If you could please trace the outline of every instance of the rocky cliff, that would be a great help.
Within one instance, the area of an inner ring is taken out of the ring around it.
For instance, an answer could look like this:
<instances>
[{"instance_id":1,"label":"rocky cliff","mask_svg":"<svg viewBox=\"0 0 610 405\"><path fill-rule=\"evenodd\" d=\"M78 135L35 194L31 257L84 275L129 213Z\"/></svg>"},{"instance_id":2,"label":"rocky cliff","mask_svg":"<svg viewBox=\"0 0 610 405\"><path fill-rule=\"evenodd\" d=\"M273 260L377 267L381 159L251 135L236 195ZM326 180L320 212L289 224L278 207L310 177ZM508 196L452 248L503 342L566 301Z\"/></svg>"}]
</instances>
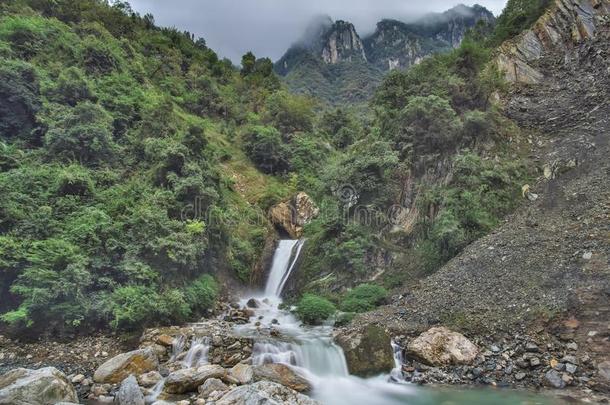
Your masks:
<instances>
[{"instance_id":1,"label":"rocky cliff","mask_svg":"<svg viewBox=\"0 0 610 405\"><path fill-rule=\"evenodd\" d=\"M483 7L479 6L468 7L461 5L443 13L431 14L409 24L394 20L384 20L378 23L375 32L362 39L352 23L345 21L334 21L328 16L314 18L301 39L291 47L275 65L276 72L284 77L290 89L296 92L314 95L332 102L353 101L364 101L372 94L385 72L399 68L408 68L435 53L447 51L459 46L468 30L479 24L492 25L495 20L493 14Z\"/></svg>"},{"instance_id":2,"label":"rocky cliff","mask_svg":"<svg viewBox=\"0 0 610 405\"><path fill-rule=\"evenodd\" d=\"M384 70L392 70L398 68L407 68L417 63L430 54L449 50L460 45L467 31L481 22L481 24L493 25L495 21L493 14L483 7L479 6L468 7L461 5L440 14L431 14L415 22L407 24L394 20L384 20L378 23L375 32L364 40L366 52L372 63Z\"/></svg>"},{"instance_id":3,"label":"rocky cliff","mask_svg":"<svg viewBox=\"0 0 610 405\"><path fill-rule=\"evenodd\" d=\"M526 84L540 83L544 76L542 69L537 65L543 57L557 50L563 52L567 55L583 41L595 39L602 28L609 20L610 3L606 0L555 0L553 5L538 21L534 26L513 40L503 44L496 58L496 63L498 67L504 74L507 81Z\"/></svg>"}]
</instances>

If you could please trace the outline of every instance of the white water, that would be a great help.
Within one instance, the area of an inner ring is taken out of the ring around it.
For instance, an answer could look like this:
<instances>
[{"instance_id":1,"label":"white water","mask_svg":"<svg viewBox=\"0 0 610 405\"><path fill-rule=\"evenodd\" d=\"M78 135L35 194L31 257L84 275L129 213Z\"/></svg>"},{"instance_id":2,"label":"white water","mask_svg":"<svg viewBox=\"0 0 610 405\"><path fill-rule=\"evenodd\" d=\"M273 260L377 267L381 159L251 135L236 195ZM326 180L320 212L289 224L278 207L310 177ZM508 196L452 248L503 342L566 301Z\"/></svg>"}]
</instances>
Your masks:
<instances>
[{"instance_id":1,"label":"white water","mask_svg":"<svg viewBox=\"0 0 610 405\"><path fill-rule=\"evenodd\" d=\"M191 346L184 359L182 363L184 368L196 368L200 366L208 364L208 357L210 346L209 337L195 337L191 343Z\"/></svg>"},{"instance_id":2,"label":"white water","mask_svg":"<svg viewBox=\"0 0 610 405\"><path fill-rule=\"evenodd\" d=\"M241 325L235 329L240 333L255 338L256 342L253 351L253 364L281 363L291 366L309 380L313 387L312 396L325 405L339 405L366 404L385 405L404 404L405 395L413 395L414 390L407 385L390 383L389 380L400 381L400 350L395 350L397 364L393 374L369 379L363 379L349 375L346 359L342 349L332 341L332 325L312 327L303 325L291 312L279 308L282 303L281 295L284 287L295 268L304 242L295 240L281 240L276 249L264 293L256 297L259 307L254 310L255 314L247 325ZM272 329L279 332L279 338L271 337L269 333ZM241 304L246 305L247 299L243 299Z\"/></svg>"}]
</instances>

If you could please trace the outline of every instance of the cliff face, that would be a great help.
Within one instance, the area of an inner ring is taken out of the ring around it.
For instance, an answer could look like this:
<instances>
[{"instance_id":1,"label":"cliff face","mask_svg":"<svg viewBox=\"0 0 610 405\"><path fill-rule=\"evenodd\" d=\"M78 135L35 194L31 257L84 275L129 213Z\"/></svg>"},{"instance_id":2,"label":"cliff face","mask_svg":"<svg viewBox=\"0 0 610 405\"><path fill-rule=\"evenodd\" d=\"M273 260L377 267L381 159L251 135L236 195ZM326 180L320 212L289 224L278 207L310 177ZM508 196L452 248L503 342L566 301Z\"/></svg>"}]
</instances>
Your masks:
<instances>
[{"instance_id":1,"label":"cliff face","mask_svg":"<svg viewBox=\"0 0 610 405\"><path fill-rule=\"evenodd\" d=\"M530 84L540 83L545 76L537 63L546 55L557 50L567 53L577 45L585 40L596 39L603 24L607 23L610 10L610 2L606 0L555 0L555 4L538 20L534 26L513 40L502 45L496 59L496 65L504 74L507 81L515 83Z\"/></svg>"},{"instance_id":2,"label":"cliff face","mask_svg":"<svg viewBox=\"0 0 610 405\"><path fill-rule=\"evenodd\" d=\"M486 24L493 24L495 19L491 12L480 6L458 6L443 13L428 15L415 22L408 24L394 20L384 20L378 23L374 33L365 38L361 38L353 24L345 21L333 21L327 16L316 17L307 29L301 40L294 44L275 65L276 72L284 77L291 90L301 93L313 94L332 102L342 101L357 102L366 100L372 93L385 72L395 69L402 69L411 67L430 55L451 50L461 43L467 31L482 21Z\"/></svg>"},{"instance_id":3,"label":"cliff face","mask_svg":"<svg viewBox=\"0 0 610 405\"><path fill-rule=\"evenodd\" d=\"M323 44L321 56L324 61L329 64L335 64L344 61L351 61L355 59L367 60L364 49L364 46L352 23L341 21L337 21L332 26L323 39Z\"/></svg>"},{"instance_id":4,"label":"cliff face","mask_svg":"<svg viewBox=\"0 0 610 405\"><path fill-rule=\"evenodd\" d=\"M484 24L493 25L495 21L493 14L481 6L467 7L462 5L456 7L441 14L431 14L416 22L407 24L394 20L384 20L377 24L376 31L364 40L365 48L371 62L383 70L392 70L398 68L407 68L418 63L424 58L433 53L447 51L460 45L467 31L476 26L481 20Z\"/></svg>"}]
</instances>

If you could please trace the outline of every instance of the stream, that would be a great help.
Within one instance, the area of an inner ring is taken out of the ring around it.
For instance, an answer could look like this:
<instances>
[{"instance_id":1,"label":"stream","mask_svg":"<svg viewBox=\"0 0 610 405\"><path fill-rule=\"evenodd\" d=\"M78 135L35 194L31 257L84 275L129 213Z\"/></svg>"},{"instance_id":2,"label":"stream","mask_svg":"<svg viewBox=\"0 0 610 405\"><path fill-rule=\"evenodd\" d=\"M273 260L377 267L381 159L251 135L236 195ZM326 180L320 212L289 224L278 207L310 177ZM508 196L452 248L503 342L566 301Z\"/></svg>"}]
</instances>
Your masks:
<instances>
[{"instance_id":1,"label":"stream","mask_svg":"<svg viewBox=\"0 0 610 405\"><path fill-rule=\"evenodd\" d=\"M365 379L350 375L343 351L332 339L333 325L311 326L303 325L290 311L281 308L282 301L281 296L284 287L291 274L295 269L304 241L294 240L281 240L276 249L264 292L242 299L241 305L245 307L251 298L255 298L258 308L253 309L255 313L248 324L236 326L237 333L254 339L253 364L282 363L290 366L310 381L314 391L309 395L325 405L345 405L364 404L387 405L410 404L417 405L440 404L498 404L502 405L525 404L560 404L557 399L524 393L512 390L500 390L424 388L401 381L401 350L394 348L396 368L389 374ZM272 336L268 333L273 329L279 333Z\"/></svg>"}]
</instances>

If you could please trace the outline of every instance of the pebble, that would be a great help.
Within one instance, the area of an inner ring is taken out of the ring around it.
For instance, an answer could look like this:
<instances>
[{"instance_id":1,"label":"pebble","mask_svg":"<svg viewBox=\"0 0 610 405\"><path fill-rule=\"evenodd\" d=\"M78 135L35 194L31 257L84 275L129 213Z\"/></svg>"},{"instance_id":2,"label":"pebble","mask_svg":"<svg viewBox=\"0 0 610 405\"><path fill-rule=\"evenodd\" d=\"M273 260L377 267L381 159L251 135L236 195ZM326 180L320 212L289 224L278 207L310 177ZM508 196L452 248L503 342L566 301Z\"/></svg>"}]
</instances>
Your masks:
<instances>
[{"instance_id":1,"label":"pebble","mask_svg":"<svg viewBox=\"0 0 610 405\"><path fill-rule=\"evenodd\" d=\"M522 373L518 373L515 375L515 379L519 381L523 380L524 378L525 380L526 374L521 372Z\"/></svg>"},{"instance_id":2,"label":"pebble","mask_svg":"<svg viewBox=\"0 0 610 405\"><path fill-rule=\"evenodd\" d=\"M578 349L578 345L574 342L570 342L572 343L568 343L566 346L567 349L573 351L577 351Z\"/></svg>"},{"instance_id":3,"label":"pebble","mask_svg":"<svg viewBox=\"0 0 610 405\"><path fill-rule=\"evenodd\" d=\"M565 363L565 370L570 374L575 374L577 370L578 367L575 365L571 363L567 363L566 365Z\"/></svg>"},{"instance_id":4,"label":"pebble","mask_svg":"<svg viewBox=\"0 0 610 405\"><path fill-rule=\"evenodd\" d=\"M540 365L541 364L540 359L536 357L531 357L529 361L531 367L536 367Z\"/></svg>"}]
</instances>

